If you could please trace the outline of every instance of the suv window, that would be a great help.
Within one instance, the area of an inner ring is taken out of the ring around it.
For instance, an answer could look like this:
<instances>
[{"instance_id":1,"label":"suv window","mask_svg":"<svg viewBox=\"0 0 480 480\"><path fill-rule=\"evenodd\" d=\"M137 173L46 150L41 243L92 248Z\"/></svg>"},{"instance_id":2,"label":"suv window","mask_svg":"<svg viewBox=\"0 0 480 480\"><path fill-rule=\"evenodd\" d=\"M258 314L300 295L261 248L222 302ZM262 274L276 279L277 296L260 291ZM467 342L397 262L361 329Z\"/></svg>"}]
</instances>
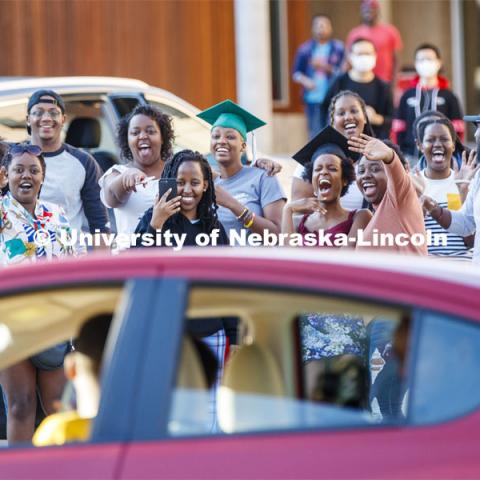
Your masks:
<instances>
[{"instance_id":1,"label":"suv window","mask_svg":"<svg viewBox=\"0 0 480 480\"><path fill-rule=\"evenodd\" d=\"M17 101L2 105L0 103L0 137L6 141L11 142L21 142L27 139L28 135L26 129L26 100L24 101Z\"/></svg>"},{"instance_id":2,"label":"suv window","mask_svg":"<svg viewBox=\"0 0 480 480\"><path fill-rule=\"evenodd\" d=\"M104 96L95 97L91 96L81 98L64 95L64 99L66 108L66 123L64 129L67 143L70 138L75 138L76 142L68 142L79 148L85 148L90 151L99 150L107 151L116 156L117 156L117 148L115 143L114 132L108 118L107 103ZM83 142L93 142L95 139L92 131L90 131L91 125L87 120L98 122L100 133L98 145L91 143L87 144ZM76 129L76 132L71 132L70 129ZM81 120L86 119L86 123Z\"/></svg>"},{"instance_id":3,"label":"suv window","mask_svg":"<svg viewBox=\"0 0 480 480\"><path fill-rule=\"evenodd\" d=\"M112 102L120 119L132 111L139 103L139 97L126 97L110 96Z\"/></svg>"},{"instance_id":4,"label":"suv window","mask_svg":"<svg viewBox=\"0 0 480 480\"><path fill-rule=\"evenodd\" d=\"M196 118L193 114L191 116L153 97L147 96L146 98L149 103L157 107L165 113L172 116L175 135L175 143L174 148L175 152L184 149L191 149L199 152L205 155L210 151L210 132L208 128L202 124L200 120Z\"/></svg>"}]
</instances>

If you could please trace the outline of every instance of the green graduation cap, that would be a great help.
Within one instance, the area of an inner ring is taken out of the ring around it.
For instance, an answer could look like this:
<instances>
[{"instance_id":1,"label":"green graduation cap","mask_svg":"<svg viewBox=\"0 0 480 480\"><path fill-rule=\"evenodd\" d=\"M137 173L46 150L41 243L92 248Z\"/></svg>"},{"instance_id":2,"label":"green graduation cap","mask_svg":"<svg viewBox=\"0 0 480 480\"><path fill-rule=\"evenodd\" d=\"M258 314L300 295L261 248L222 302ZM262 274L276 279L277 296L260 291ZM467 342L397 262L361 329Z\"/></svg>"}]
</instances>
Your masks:
<instances>
[{"instance_id":1,"label":"green graduation cap","mask_svg":"<svg viewBox=\"0 0 480 480\"><path fill-rule=\"evenodd\" d=\"M211 124L212 128L218 126L226 128L232 128L238 131L242 136L245 141L247 133L267 124L230 100L226 100L201 112L197 116L200 118Z\"/></svg>"}]
</instances>

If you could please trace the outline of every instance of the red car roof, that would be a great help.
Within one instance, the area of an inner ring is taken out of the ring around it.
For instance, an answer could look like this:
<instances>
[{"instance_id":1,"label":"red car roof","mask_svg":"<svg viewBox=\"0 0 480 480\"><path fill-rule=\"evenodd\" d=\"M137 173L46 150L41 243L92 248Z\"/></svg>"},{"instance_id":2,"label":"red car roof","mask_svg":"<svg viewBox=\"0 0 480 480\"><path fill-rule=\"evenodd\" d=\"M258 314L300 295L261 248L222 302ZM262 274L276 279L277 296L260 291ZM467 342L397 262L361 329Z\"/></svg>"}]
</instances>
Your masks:
<instances>
[{"instance_id":1,"label":"red car roof","mask_svg":"<svg viewBox=\"0 0 480 480\"><path fill-rule=\"evenodd\" d=\"M335 252L325 253L307 249L234 249L224 248L202 249L197 248L174 252L163 249L144 249L119 256L97 254L78 259L69 259L57 262L32 264L6 268L0 271L0 290L5 291L89 282L121 281L134 277L152 277L159 276L182 277L197 281L242 283L247 285L264 284L271 286L328 291L335 294L366 297L397 304L413 304L427 308L436 309L477 320L479 306L480 276L471 265L401 256L363 255Z\"/></svg>"}]
</instances>

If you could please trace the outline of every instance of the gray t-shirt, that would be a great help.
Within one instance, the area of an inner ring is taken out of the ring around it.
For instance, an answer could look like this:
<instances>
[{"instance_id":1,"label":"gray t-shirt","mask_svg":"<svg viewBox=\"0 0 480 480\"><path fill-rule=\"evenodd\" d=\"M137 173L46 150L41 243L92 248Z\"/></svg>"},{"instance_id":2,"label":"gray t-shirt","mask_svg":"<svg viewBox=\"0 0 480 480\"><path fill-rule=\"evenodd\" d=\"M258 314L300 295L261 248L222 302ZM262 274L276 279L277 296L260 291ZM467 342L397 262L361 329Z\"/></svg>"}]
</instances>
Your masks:
<instances>
[{"instance_id":1,"label":"gray t-shirt","mask_svg":"<svg viewBox=\"0 0 480 480\"><path fill-rule=\"evenodd\" d=\"M276 177L269 177L264 170L253 167L243 167L240 171L231 177L227 178L218 178L215 183L222 187L243 205L258 216L263 216L263 209L268 205L278 200L287 198L286 197ZM219 206L218 211L218 216L228 235L230 228L239 232L244 228L242 224L231 211L226 208Z\"/></svg>"},{"instance_id":2,"label":"gray t-shirt","mask_svg":"<svg viewBox=\"0 0 480 480\"><path fill-rule=\"evenodd\" d=\"M94 233L96 229L102 232L108 231L106 225L108 221L107 212L100 199L100 189L98 182L100 175L99 166L91 155L84 151L64 143L59 150L54 152L43 152L46 164L46 172L44 182L40 194L40 200L56 204L63 208L72 228L78 231Z\"/></svg>"}]
</instances>

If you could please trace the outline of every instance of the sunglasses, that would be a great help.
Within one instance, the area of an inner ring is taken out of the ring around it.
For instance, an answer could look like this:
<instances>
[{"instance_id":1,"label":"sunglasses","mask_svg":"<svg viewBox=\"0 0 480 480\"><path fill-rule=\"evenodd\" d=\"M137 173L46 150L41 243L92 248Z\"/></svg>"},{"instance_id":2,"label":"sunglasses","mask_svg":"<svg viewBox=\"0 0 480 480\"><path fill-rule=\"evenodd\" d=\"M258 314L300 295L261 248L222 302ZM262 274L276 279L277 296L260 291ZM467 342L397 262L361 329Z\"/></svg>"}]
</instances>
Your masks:
<instances>
[{"instance_id":1,"label":"sunglasses","mask_svg":"<svg viewBox=\"0 0 480 480\"><path fill-rule=\"evenodd\" d=\"M36 145L26 144L17 144L15 145L14 145L10 148L9 153L13 156L21 155L25 153L28 153L37 157L42 154L42 148Z\"/></svg>"}]
</instances>

